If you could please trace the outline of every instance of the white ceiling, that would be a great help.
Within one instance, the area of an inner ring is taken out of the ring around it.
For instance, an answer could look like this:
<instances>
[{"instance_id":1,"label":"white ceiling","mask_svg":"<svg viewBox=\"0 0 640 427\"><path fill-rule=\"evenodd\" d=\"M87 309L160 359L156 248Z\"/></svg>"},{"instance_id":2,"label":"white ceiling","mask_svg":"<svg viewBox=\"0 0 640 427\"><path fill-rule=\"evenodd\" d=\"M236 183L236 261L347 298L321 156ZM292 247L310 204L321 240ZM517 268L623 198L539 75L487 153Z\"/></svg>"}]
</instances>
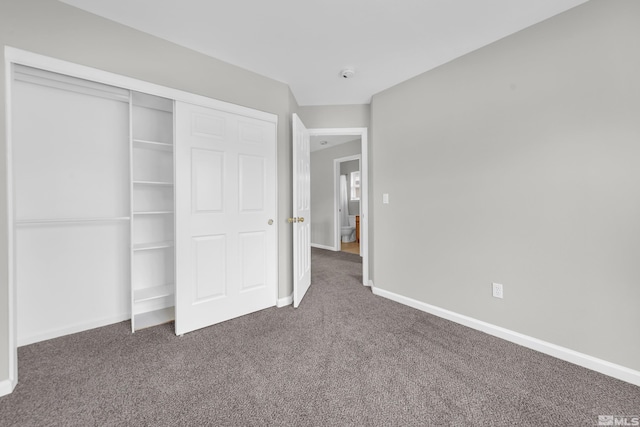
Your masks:
<instances>
[{"instance_id":1,"label":"white ceiling","mask_svg":"<svg viewBox=\"0 0 640 427\"><path fill-rule=\"evenodd\" d=\"M367 104L376 93L587 1L583 0L250 0L61 0L63 2L282 82L288 84L300 105ZM353 78L343 79L339 72L346 67L352 67L357 72Z\"/></svg>"}]
</instances>

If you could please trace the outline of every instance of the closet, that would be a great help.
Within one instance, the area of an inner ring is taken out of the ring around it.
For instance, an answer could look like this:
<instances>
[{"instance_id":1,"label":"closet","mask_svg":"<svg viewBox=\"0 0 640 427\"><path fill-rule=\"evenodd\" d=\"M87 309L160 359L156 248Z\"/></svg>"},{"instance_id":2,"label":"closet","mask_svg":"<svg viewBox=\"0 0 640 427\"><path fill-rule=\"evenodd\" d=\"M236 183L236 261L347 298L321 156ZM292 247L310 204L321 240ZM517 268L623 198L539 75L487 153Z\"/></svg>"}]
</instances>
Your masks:
<instances>
[{"instance_id":1,"label":"closet","mask_svg":"<svg viewBox=\"0 0 640 427\"><path fill-rule=\"evenodd\" d=\"M99 82L13 63L10 93L9 183L11 276L16 299L13 321L17 323L17 346L131 319L131 332L175 319L181 334L277 304L277 215L276 150L277 116L270 114L84 67L80 72L83 76L101 76ZM63 63L63 69L79 69L73 64ZM21 57L34 58L27 53L19 52Z\"/></svg>"}]
</instances>

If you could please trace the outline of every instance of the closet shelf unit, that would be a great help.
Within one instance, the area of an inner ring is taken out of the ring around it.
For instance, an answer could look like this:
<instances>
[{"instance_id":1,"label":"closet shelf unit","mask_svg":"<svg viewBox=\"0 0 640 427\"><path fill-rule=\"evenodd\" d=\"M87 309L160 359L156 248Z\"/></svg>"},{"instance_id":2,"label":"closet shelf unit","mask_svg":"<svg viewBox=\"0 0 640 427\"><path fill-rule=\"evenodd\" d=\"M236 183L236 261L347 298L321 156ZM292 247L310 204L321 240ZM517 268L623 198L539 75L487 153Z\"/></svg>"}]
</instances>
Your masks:
<instances>
[{"instance_id":1,"label":"closet shelf unit","mask_svg":"<svg viewBox=\"0 0 640 427\"><path fill-rule=\"evenodd\" d=\"M175 245L174 241L175 209L173 169L174 133L173 112L174 104L172 100L135 92L131 92L131 279L131 323L132 331L170 321L175 318Z\"/></svg>"}]
</instances>

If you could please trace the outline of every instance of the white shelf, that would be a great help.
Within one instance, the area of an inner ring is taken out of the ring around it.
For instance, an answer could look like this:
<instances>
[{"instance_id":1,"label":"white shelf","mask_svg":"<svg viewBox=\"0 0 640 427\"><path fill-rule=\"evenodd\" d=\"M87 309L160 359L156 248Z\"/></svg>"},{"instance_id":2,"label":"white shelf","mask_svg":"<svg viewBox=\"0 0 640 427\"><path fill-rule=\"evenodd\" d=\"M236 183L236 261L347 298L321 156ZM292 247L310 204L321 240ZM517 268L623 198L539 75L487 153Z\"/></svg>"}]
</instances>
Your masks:
<instances>
[{"instance_id":1,"label":"white shelf","mask_svg":"<svg viewBox=\"0 0 640 427\"><path fill-rule=\"evenodd\" d=\"M138 303L166 297L174 295L175 284L167 284L169 285L158 286L136 290L134 290L134 303Z\"/></svg>"},{"instance_id":2,"label":"white shelf","mask_svg":"<svg viewBox=\"0 0 640 427\"><path fill-rule=\"evenodd\" d=\"M141 211L139 212L133 212L134 215L165 215L172 214L175 212L173 211Z\"/></svg>"},{"instance_id":3,"label":"white shelf","mask_svg":"<svg viewBox=\"0 0 640 427\"><path fill-rule=\"evenodd\" d=\"M160 186L173 186L173 182L153 181L143 181L139 180L137 181L133 181L134 186L135 185L141 185Z\"/></svg>"},{"instance_id":4,"label":"white shelf","mask_svg":"<svg viewBox=\"0 0 640 427\"><path fill-rule=\"evenodd\" d=\"M33 225L56 224L76 224L96 222L109 222L126 221L130 220L130 217L108 217L86 218L71 218L49 219L18 220L14 221L16 225Z\"/></svg>"},{"instance_id":5,"label":"white shelf","mask_svg":"<svg viewBox=\"0 0 640 427\"><path fill-rule=\"evenodd\" d=\"M139 139L133 139L133 147L135 148L154 149L168 151L173 151L173 144L156 141L145 140Z\"/></svg>"},{"instance_id":6,"label":"white shelf","mask_svg":"<svg viewBox=\"0 0 640 427\"><path fill-rule=\"evenodd\" d=\"M169 248L174 246L174 241L162 241L160 242L143 243L133 244L133 251L139 251L159 249Z\"/></svg>"}]
</instances>

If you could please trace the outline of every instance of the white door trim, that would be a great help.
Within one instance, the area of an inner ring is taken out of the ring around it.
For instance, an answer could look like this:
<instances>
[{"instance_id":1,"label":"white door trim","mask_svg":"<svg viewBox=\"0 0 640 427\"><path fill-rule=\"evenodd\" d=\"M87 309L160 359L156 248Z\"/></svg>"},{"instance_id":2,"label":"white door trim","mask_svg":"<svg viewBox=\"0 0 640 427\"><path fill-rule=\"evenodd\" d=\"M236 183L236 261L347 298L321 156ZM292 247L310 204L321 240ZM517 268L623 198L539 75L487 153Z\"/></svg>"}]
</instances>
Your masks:
<instances>
[{"instance_id":1,"label":"white door trim","mask_svg":"<svg viewBox=\"0 0 640 427\"><path fill-rule=\"evenodd\" d=\"M15 284L14 230L14 223L13 168L11 159L13 158L11 138L12 132L12 89L13 75L12 71L13 65L7 55L7 48L5 47L5 128L6 154L5 164L7 201L7 233L8 281L7 285L8 289L8 359L8 379L0 383L0 396L12 393L17 384L18 378L17 349L17 319L16 312L17 302Z\"/></svg>"},{"instance_id":2,"label":"white door trim","mask_svg":"<svg viewBox=\"0 0 640 427\"><path fill-rule=\"evenodd\" d=\"M370 286L369 279L369 208L368 204L369 196L368 192L369 186L368 159L368 130L365 126L360 128L322 128L308 129L310 136L359 136L361 140L361 195L360 228L361 252L363 263L363 285Z\"/></svg>"},{"instance_id":3,"label":"white door trim","mask_svg":"<svg viewBox=\"0 0 640 427\"><path fill-rule=\"evenodd\" d=\"M11 107L11 91L13 79L13 64L19 64L122 88L216 109L243 116L272 122L278 125L278 115L246 107L167 87L106 71L7 46L4 46L5 83L5 125L6 150L7 210L8 272L8 334L9 352L8 356L9 388L4 381L0 385L0 396L12 392L18 382L16 296L14 242L14 214L12 168ZM277 289L273 300L278 301ZM276 282L279 282L278 272L276 268ZM277 143L276 145L276 170L277 168ZM276 204L276 218L278 213Z\"/></svg>"},{"instance_id":4,"label":"white door trim","mask_svg":"<svg viewBox=\"0 0 640 427\"><path fill-rule=\"evenodd\" d=\"M333 189L334 197L334 251L341 251L341 231L339 210L340 198L340 163L355 160L359 160L360 171L362 167L362 163L361 154L360 154L334 159L334 185ZM362 248L360 252L362 255ZM362 196L361 201L362 203Z\"/></svg>"}]
</instances>

